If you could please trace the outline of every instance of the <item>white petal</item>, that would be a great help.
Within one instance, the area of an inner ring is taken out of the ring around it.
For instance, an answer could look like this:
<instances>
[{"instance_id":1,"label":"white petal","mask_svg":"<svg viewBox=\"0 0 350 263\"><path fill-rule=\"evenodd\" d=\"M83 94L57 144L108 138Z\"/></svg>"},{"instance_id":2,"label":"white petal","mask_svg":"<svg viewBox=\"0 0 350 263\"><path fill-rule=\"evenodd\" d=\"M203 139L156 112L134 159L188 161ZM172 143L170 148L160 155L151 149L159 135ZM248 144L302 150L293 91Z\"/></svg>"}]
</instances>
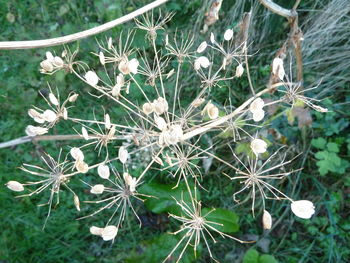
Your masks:
<instances>
[{"instance_id":1,"label":"white petal","mask_svg":"<svg viewBox=\"0 0 350 263\"><path fill-rule=\"evenodd\" d=\"M310 219L315 212L315 208L313 203L311 201L305 200L298 200L300 201L295 201L291 203L291 209L294 214L299 217L305 219Z\"/></svg>"},{"instance_id":2,"label":"white petal","mask_svg":"<svg viewBox=\"0 0 350 263\"><path fill-rule=\"evenodd\" d=\"M100 177L104 179L108 179L110 175L110 170L108 166L103 164L100 164L98 167L98 173Z\"/></svg>"}]
</instances>

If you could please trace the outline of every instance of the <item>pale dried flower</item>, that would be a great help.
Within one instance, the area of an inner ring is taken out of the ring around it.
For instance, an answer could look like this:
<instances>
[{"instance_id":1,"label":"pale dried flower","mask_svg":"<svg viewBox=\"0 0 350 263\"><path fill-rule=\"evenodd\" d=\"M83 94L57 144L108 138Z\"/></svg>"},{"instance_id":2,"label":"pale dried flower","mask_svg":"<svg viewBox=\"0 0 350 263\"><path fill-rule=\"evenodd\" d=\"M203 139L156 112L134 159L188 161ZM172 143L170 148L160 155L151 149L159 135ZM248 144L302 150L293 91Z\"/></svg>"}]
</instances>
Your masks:
<instances>
[{"instance_id":1,"label":"pale dried flower","mask_svg":"<svg viewBox=\"0 0 350 263\"><path fill-rule=\"evenodd\" d=\"M16 181L9 181L6 185L8 189L9 189L16 192L20 192L24 190L24 188L22 184Z\"/></svg>"},{"instance_id":2,"label":"pale dried flower","mask_svg":"<svg viewBox=\"0 0 350 263\"><path fill-rule=\"evenodd\" d=\"M151 114L154 110L154 107L152 103L144 103L142 109L143 109L143 113L147 115Z\"/></svg>"},{"instance_id":3,"label":"pale dried flower","mask_svg":"<svg viewBox=\"0 0 350 263\"><path fill-rule=\"evenodd\" d=\"M155 112L159 115L163 114L163 113L168 111L168 104L166 100L164 98L160 97L158 99L153 101L153 107Z\"/></svg>"},{"instance_id":4,"label":"pale dried flower","mask_svg":"<svg viewBox=\"0 0 350 263\"><path fill-rule=\"evenodd\" d=\"M42 117L45 121L50 122L54 122L57 118L57 116L55 112L51 110L45 110L42 115Z\"/></svg>"},{"instance_id":5,"label":"pale dried flower","mask_svg":"<svg viewBox=\"0 0 350 263\"><path fill-rule=\"evenodd\" d=\"M201 68L208 68L210 65L211 64L208 58L204 56L200 56L202 57L198 57L195 61L194 64L194 68L195 70L199 70Z\"/></svg>"},{"instance_id":6,"label":"pale dried flower","mask_svg":"<svg viewBox=\"0 0 350 263\"><path fill-rule=\"evenodd\" d=\"M294 214L299 217L305 219L310 219L315 212L315 208L313 203L311 201L305 200L299 200L297 201L293 201L291 204L291 209Z\"/></svg>"},{"instance_id":7,"label":"pale dried flower","mask_svg":"<svg viewBox=\"0 0 350 263\"><path fill-rule=\"evenodd\" d=\"M102 232L104 228L97 227L95 226L91 226L90 228L90 232L92 235L96 235L101 236L102 234Z\"/></svg>"},{"instance_id":8,"label":"pale dried flower","mask_svg":"<svg viewBox=\"0 0 350 263\"><path fill-rule=\"evenodd\" d=\"M70 153L73 158L74 159L78 161L78 160L83 161L84 159L84 155L82 151L78 148L77 147L73 147L70 151Z\"/></svg>"},{"instance_id":9,"label":"pale dried flower","mask_svg":"<svg viewBox=\"0 0 350 263\"><path fill-rule=\"evenodd\" d=\"M105 127L106 129L110 129L111 127L111 122L109 114L107 114L109 113L105 114L105 121L104 119L105 123Z\"/></svg>"},{"instance_id":10,"label":"pale dried flower","mask_svg":"<svg viewBox=\"0 0 350 263\"><path fill-rule=\"evenodd\" d=\"M74 195L74 204L78 212L79 210L80 212L80 202L79 198L75 193Z\"/></svg>"},{"instance_id":11,"label":"pale dried flower","mask_svg":"<svg viewBox=\"0 0 350 263\"><path fill-rule=\"evenodd\" d=\"M159 130L163 131L167 130L167 124L165 120L164 119L164 118L156 116L155 117L155 123L157 127Z\"/></svg>"},{"instance_id":12,"label":"pale dried flower","mask_svg":"<svg viewBox=\"0 0 350 263\"><path fill-rule=\"evenodd\" d=\"M87 131L85 127L82 127L82 135L85 140L89 140L89 136Z\"/></svg>"},{"instance_id":13,"label":"pale dried flower","mask_svg":"<svg viewBox=\"0 0 350 263\"><path fill-rule=\"evenodd\" d=\"M99 53L99 59L101 64L104 65L105 65L105 57L103 52L101 50Z\"/></svg>"},{"instance_id":14,"label":"pale dried flower","mask_svg":"<svg viewBox=\"0 0 350 263\"><path fill-rule=\"evenodd\" d=\"M219 110L213 103L209 102L208 102L206 106L204 108L202 112L202 116L203 115L206 113L209 117L210 119L214 119L218 118L219 114Z\"/></svg>"},{"instance_id":15,"label":"pale dried flower","mask_svg":"<svg viewBox=\"0 0 350 263\"><path fill-rule=\"evenodd\" d=\"M203 98L198 98L194 100L191 104L194 108L196 108L200 106L204 101L205 103L205 99Z\"/></svg>"},{"instance_id":16,"label":"pale dried flower","mask_svg":"<svg viewBox=\"0 0 350 263\"><path fill-rule=\"evenodd\" d=\"M126 184L129 188L130 192L135 192L137 183L137 179L132 177L129 173L123 173L123 177Z\"/></svg>"},{"instance_id":17,"label":"pale dried flower","mask_svg":"<svg viewBox=\"0 0 350 263\"><path fill-rule=\"evenodd\" d=\"M100 184L96 184L98 185L94 185L90 190L90 193L95 194L101 194L103 193L105 189L104 185Z\"/></svg>"},{"instance_id":18,"label":"pale dried flower","mask_svg":"<svg viewBox=\"0 0 350 263\"><path fill-rule=\"evenodd\" d=\"M49 95L49 99L52 104L56 106L60 105L59 104L58 100L54 94L50 92Z\"/></svg>"},{"instance_id":19,"label":"pale dried flower","mask_svg":"<svg viewBox=\"0 0 350 263\"><path fill-rule=\"evenodd\" d=\"M260 121L264 118L265 114L263 108L265 104L263 100L259 97L260 98L255 99L250 105L249 109L250 111L253 115L253 120L256 122Z\"/></svg>"},{"instance_id":20,"label":"pale dried flower","mask_svg":"<svg viewBox=\"0 0 350 263\"><path fill-rule=\"evenodd\" d=\"M83 161L78 159L75 163L75 166L78 172L82 173L86 173L89 171L89 167L88 164Z\"/></svg>"}]
</instances>

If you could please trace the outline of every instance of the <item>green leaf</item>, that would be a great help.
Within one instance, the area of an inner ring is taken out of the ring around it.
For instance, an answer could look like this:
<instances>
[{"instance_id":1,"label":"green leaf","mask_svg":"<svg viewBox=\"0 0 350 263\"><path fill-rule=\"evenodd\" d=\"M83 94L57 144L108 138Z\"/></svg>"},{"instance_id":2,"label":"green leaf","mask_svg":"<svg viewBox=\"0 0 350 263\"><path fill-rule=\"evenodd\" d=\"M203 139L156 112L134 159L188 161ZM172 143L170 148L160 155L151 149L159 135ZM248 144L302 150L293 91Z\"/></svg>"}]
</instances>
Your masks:
<instances>
[{"instance_id":1,"label":"green leaf","mask_svg":"<svg viewBox=\"0 0 350 263\"><path fill-rule=\"evenodd\" d=\"M339 152L339 148L337 144L335 143L329 142L327 145L327 147L328 151L337 153Z\"/></svg>"},{"instance_id":2,"label":"green leaf","mask_svg":"<svg viewBox=\"0 0 350 263\"><path fill-rule=\"evenodd\" d=\"M262 263L278 263L278 262L275 258L274 256L265 254L263 256L262 254L259 258L259 261L257 262Z\"/></svg>"},{"instance_id":3,"label":"green leaf","mask_svg":"<svg viewBox=\"0 0 350 263\"><path fill-rule=\"evenodd\" d=\"M259 258L259 254L257 250L253 249L248 249L243 258L243 262L241 263L260 263L258 262Z\"/></svg>"},{"instance_id":4,"label":"green leaf","mask_svg":"<svg viewBox=\"0 0 350 263\"><path fill-rule=\"evenodd\" d=\"M313 146L319 149L325 149L327 142L324 138L318 137L320 138L314 139L313 138L311 142L312 146Z\"/></svg>"},{"instance_id":5,"label":"green leaf","mask_svg":"<svg viewBox=\"0 0 350 263\"><path fill-rule=\"evenodd\" d=\"M233 233L238 231L239 229L238 219L239 219L237 214L229 210L220 208L216 208L215 210L207 208L203 208L201 212L202 212L202 216L206 216L205 217L208 221L216 222L212 224L209 224L216 229L222 232L227 233ZM207 216L204 215L208 214Z\"/></svg>"},{"instance_id":6,"label":"green leaf","mask_svg":"<svg viewBox=\"0 0 350 263\"><path fill-rule=\"evenodd\" d=\"M145 206L154 213L158 213L157 214L166 212L178 215L182 214L181 213L181 209L176 203L174 199L179 200L184 200L187 204L191 205L191 199L186 186L182 181L177 187L173 189L174 185L169 185L154 183L145 184L140 187L139 192L146 195L153 196L147 198L145 202ZM194 195L194 187L191 187L190 183L190 187L191 191L193 197ZM197 192L197 200L200 200L199 192Z\"/></svg>"}]
</instances>

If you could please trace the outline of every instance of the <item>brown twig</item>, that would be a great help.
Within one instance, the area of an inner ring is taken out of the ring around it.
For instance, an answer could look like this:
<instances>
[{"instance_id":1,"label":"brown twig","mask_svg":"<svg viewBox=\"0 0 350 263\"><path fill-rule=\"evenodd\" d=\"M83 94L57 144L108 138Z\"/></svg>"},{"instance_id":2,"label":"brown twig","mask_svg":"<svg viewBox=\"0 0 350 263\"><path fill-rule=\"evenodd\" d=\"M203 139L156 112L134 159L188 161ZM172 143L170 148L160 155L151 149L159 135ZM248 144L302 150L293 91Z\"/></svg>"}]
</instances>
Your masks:
<instances>
[{"instance_id":1,"label":"brown twig","mask_svg":"<svg viewBox=\"0 0 350 263\"><path fill-rule=\"evenodd\" d=\"M26 49L38 48L45 47L55 46L64 44L68 43L84 38L95 35L108 30L116 26L124 23L144 13L157 7L158 6L163 4L170 0L157 0L153 2L124 16L114 20L93 28L83 31L69 35L56 38L46 39L42 40L24 41L6 41L0 42L0 50Z\"/></svg>"}]
</instances>

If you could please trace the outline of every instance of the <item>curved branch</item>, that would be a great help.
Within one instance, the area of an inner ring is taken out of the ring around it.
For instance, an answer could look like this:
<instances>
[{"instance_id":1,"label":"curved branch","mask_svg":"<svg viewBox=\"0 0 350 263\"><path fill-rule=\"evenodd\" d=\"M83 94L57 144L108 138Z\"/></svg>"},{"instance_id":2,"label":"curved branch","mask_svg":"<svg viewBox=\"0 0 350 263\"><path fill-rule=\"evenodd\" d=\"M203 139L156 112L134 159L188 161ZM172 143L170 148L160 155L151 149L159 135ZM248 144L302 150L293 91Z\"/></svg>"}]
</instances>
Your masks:
<instances>
[{"instance_id":1,"label":"curved branch","mask_svg":"<svg viewBox=\"0 0 350 263\"><path fill-rule=\"evenodd\" d=\"M135 11L124 16L114 20L93 28L83 31L69 35L55 38L41 40L25 41L4 41L0 42L0 50L26 49L39 48L44 47L55 46L60 45L78 40L84 38L95 35L108 30L116 26L124 23L144 13L157 7L158 6L163 4L170 0L157 0Z\"/></svg>"},{"instance_id":2,"label":"curved branch","mask_svg":"<svg viewBox=\"0 0 350 263\"><path fill-rule=\"evenodd\" d=\"M285 17L289 19L295 17L295 12L293 12L290 10L284 8L275 3L271 0L259 0L261 4L265 6L266 8L275 13L281 16ZM299 0L298 2L300 2Z\"/></svg>"}]
</instances>

